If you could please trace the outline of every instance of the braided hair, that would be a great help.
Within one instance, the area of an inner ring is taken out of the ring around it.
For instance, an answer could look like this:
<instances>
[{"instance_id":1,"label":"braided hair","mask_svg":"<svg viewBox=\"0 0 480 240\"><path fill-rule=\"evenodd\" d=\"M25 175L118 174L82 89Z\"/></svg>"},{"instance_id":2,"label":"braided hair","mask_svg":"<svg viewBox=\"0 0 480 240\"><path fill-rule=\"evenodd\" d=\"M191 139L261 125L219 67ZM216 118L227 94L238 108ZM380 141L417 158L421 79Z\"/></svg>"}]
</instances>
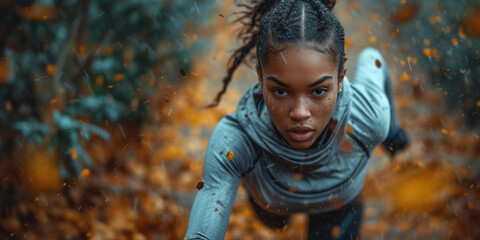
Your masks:
<instances>
[{"instance_id":1,"label":"braided hair","mask_svg":"<svg viewBox=\"0 0 480 240\"><path fill-rule=\"evenodd\" d=\"M262 64L267 62L270 55L281 51L289 45L296 44L305 44L323 53L327 53L331 62L338 65L338 73L340 74L344 68L345 57L344 50L344 29L332 11L333 7L335 6L336 0L252 0L248 3L241 3L237 6L247 9L240 13L240 17L234 22L239 22L243 24L237 36L240 39L241 47L235 50L229 60L227 74L223 79L223 86L212 103L206 107L212 107L218 105L221 98L228 86L236 69L245 59L250 53L254 46L256 49L257 67L261 70Z\"/></svg>"}]
</instances>

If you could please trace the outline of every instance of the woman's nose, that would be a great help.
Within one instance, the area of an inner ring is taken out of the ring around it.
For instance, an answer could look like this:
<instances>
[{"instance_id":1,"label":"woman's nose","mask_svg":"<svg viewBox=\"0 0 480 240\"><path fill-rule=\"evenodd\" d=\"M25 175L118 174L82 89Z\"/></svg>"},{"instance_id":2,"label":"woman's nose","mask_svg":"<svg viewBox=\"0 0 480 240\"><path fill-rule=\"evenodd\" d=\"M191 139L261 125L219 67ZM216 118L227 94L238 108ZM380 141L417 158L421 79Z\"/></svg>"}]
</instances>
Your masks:
<instances>
[{"instance_id":1,"label":"woman's nose","mask_svg":"<svg viewBox=\"0 0 480 240\"><path fill-rule=\"evenodd\" d=\"M303 120L307 119L311 117L311 115L307 101L303 98L296 98L292 108L291 109L289 116L291 118L295 120Z\"/></svg>"}]
</instances>

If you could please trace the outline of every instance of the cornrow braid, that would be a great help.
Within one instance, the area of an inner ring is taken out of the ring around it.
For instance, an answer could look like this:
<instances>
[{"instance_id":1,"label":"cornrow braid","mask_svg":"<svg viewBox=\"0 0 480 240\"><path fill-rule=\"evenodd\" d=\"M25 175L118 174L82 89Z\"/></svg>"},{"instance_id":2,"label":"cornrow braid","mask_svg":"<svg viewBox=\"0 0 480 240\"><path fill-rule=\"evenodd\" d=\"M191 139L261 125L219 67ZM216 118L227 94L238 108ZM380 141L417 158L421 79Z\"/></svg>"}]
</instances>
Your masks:
<instances>
[{"instance_id":1,"label":"cornrow braid","mask_svg":"<svg viewBox=\"0 0 480 240\"><path fill-rule=\"evenodd\" d=\"M256 44L257 40L258 30L259 23L266 12L279 2L279 0L267 0L263 1L253 0L249 3L240 3L236 6L245 8L247 10L236 13L241 16L233 22L236 23L241 22L243 25L239 30L237 37L241 42L242 46L234 51L228 62L227 75L222 79L223 87L217 94L213 102L207 105L206 108L214 107L218 105L222 96L226 91L235 71Z\"/></svg>"},{"instance_id":2,"label":"cornrow braid","mask_svg":"<svg viewBox=\"0 0 480 240\"><path fill-rule=\"evenodd\" d=\"M238 6L246 8L246 11L240 12L241 16L235 21L244 24L237 36L241 41L242 46L235 51L229 60L227 75L223 79L223 88L218 93L214 101L206 107L212 107L218 105L221 98L228 86L236 69L250 52L255 45L256 47L256 55L259 69L262 70L262 63L266 63L270 55L281 51L291 44L306 44L321 52L329 55L331 62L338 65L338 75L344 70L344 63L346 60L344 50L344 29L332 11L337 0L265 0L263 1L253 0L248 4L238 4Z\"/></svg>"}]
</instances>

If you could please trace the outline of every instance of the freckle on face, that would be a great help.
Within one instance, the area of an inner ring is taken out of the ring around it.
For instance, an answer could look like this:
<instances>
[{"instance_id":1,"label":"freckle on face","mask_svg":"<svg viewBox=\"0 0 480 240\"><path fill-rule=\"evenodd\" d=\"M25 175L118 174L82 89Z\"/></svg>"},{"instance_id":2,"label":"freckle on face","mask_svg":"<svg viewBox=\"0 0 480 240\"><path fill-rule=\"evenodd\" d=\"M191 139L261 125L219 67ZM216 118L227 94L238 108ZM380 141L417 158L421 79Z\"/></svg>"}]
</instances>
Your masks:
<instances>
[{"instance_id":1,"label":"freckle on face","mask_svg":"<svg viewBox=\"0 0 480 240\"><path fill-rule=\"evenodd\" d=\"M262 77L261 81L263 94L270 118L277 130L292 147L302 149L310 147L321 134L326 127L332 116L338 92L338 70L336 65L330 61L330 56L308 47L296 46L289 46L282 51L283 57L279 53L270 55L268 61L262 65ZM307 126L313 130L312 137L304 141L298 141L298 138L292 137L291 126ZM268 76L274 77L289 87L282 86L268 79ZM326 76L332 77L313 87L309 86ZM274 89L280 89L285 90L286 96L280 96L275 93ZM316 95L312 93L317 89L325 90L322 95ZM284 57L288 64L284 64Z\"/></svg>"}]
</instances>

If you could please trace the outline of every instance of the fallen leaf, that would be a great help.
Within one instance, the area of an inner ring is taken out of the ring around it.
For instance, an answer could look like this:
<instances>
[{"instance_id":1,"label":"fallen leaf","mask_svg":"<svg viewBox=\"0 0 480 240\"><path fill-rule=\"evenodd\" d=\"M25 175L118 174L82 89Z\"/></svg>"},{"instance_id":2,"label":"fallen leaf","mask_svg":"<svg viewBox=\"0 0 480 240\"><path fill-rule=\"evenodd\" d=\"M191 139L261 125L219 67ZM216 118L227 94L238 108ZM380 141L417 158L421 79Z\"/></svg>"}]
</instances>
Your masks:
<instances>
[{"instance_id":1,"label":"fallen leaf","mask_svg":"<svg viewBox=\"0 0 480 240\"><path fill-rule=\"evenodd\" d=\"M339 236L341 231L340 226L334 226L332 227L331 236L333 238L335 238Z\"/></svg>"},{"instance_id":2,"label":"fallen leaf","mask_svg":"<svg viewBox=\"0 0 480 240\"><path fill-rule=\"evenodd\" d=\"M233 159L234 157L234 152L233 151L229 151L227 154L227 158L229 161Z\"/></svg>"},{"instance_id":3,"label":"fallen leaf","mask_svg":"<svg viewBox=\"0 0 480 240\"><path fill-rule=\"evenodd\" d=\"M87 167L85 170L84 168L81 172L81 176L82 178L86 178L89 177L90 173L90 171Z\"/></svg>"},{"instance_id":4,"label":"fallen leaf","mask_svg":"<svg viewBox=\"0 0 480 240\"><path fill-rule=\"evenodd\" d=\"M184 69L182 68L180 68L180 74L184 77L188 76L187 75Z\"/></svg>"},{"instance_id":5,"label":"fallen leaf","mask_svg":"<svg viewBox=\"0 0 480 240\"><path fill-rule=\"evenodd\" d=\"M410 2L400 6L391 14L389 18L392 23L397 24L404 24L410 22L418 14L420 7L418 3L414 2Z\"/></svg>"}]
</instances>

